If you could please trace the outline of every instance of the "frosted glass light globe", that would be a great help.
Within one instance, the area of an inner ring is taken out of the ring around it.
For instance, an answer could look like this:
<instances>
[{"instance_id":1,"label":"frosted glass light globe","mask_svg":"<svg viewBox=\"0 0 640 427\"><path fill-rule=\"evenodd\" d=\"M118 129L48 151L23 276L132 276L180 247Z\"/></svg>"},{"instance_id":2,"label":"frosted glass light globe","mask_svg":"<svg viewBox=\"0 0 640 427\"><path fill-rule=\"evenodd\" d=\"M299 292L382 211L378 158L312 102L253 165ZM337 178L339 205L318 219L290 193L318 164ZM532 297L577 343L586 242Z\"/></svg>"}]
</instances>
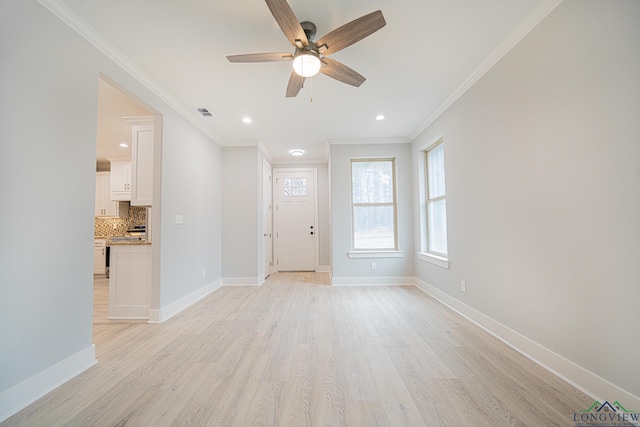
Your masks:
<instances>
[{"instance_id":1,"label":"frosted glass light globe","mask_svg":"<svg viewBox=\"0 0 640 427\"><path fill-rule=\"evenodd\" d=\"M321 62L317 55L313 53L307 52L296 55L293 60L293 68L296 73L300 76L305 77L312 77L318 74L320 70L321 66Z\"/></svg>"}]
</instances>

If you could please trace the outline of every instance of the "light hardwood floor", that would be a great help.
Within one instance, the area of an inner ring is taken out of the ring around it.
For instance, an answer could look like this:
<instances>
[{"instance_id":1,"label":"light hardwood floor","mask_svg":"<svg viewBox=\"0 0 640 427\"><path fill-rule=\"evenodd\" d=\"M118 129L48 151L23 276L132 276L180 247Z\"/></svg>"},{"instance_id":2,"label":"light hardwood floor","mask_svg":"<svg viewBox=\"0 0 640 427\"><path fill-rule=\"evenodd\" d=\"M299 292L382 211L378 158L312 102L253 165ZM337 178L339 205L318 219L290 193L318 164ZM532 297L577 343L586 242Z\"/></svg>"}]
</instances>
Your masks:
<instances>
[{"instance_id":1,"label":"light hardwood floor","mask_svg":"<svg viewBox=\"0 0 640 427\"><path fill-rule=\"evenodd\" d=\"M410 285L387 287L330 287L325 273L276 273L262 287L224 287L163 324L112 324L98 320L93 329L99 364L70 381L3 423L8 426L313 426L468 426L526 425L530 426L573 425L573 412L588 408L594 401Z\"/></svg>"},{"instance_id":2,"label":"light hardwood floor","mask_svg":"<svg viewBox=\"0 0 640 427\"><path fill-rule=\"evenodd\" d=\"M109 288L109 279L104 275L94 275L93 321L93 325L100 324L105 324L109 323L108 316Z\"/></svg>"}]
</instances>

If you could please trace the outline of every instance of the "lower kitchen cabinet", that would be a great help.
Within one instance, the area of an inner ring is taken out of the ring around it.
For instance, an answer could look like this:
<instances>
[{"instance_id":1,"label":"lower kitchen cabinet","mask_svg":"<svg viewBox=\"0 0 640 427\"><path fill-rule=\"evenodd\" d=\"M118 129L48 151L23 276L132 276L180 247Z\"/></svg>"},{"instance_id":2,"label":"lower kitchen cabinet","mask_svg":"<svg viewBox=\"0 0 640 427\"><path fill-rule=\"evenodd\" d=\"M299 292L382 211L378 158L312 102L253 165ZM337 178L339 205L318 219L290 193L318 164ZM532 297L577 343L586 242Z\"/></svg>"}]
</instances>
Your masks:
<instances>
[{"instance_id":1,"label":"lower kitchen cabinet","mask_svg":"<svg viewBox=\"0 0 640 427\"><path fill-rule=\"evenodd\" d=\"M95 239L94 242L94 274L105 274L106 262L106 239Z\"/></svg>"},{"instance_id":2,"label":"lower kitchen cabinet","mask_svg":"<svg viewBox=\"0 0 640 427\"><path fill-rule=\"evenodd\" d=\"M110 250L109 299L109 319L148 319L149 315L151 284L151 245L111 245Z\"/></svg>"}]
</instances>

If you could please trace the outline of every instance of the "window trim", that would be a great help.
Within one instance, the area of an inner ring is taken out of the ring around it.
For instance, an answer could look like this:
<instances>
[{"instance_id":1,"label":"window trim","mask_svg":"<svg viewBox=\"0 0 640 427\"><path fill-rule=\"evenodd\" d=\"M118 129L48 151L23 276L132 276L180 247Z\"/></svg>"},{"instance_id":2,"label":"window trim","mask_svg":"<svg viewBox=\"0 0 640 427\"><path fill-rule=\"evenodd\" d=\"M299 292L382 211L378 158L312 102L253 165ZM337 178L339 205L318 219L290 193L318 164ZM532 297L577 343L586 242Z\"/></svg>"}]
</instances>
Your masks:
<instances>
[{"instance_id":1,"label":"window trim","mask_svg":"<svg viewBox=\"0 0 640 427\"><path fill-rule=\"evenodd\" d=\"M359 157L350 159L350 167L349 171L350 175L351 237L351 250L348 254L349 258L359 258L356 254L371 255L368 257L378 257L374 254L382 254L382 257L390 256L395 257L399 255L389 255L396 253L404 254L398 250L399 246L398 238L397 203L397 178L396 157ZM393 218L394 248L355 248L355 206L361 207L372 206L393 206ZM390 160L392 167L392 183L393 201L390 203L354 203L353 196L353 164L356 162L389 162Z\"/></svg>"},{"instance_id":2,"label":"window trim","mask_svg":"<svg viewBox=\"0 0 640 427\"><path fill-rule=\"evenodd\" d=\"M435 202L444 200L446 205L447 194L446 189L446 180L445 178L444 194L441 196L430 198L429 189L429 171L428 162L429 152L442 145L443 150L443 157L444 155L444 138L440 137L440 138L423 150L424 156L424 164L425 172L424 176L425 180L425 189L426 219L425 228L426 226L426 248L425 253L433 255L438 258L447 259L448 254L432 250L429 244L429 204ZM447 247L448 252L448 230L445 229L445 232ZM446 210L445 212L445 221L446 219ZM443 170L445 169L443 163ZM444 157L443 162L444 164Z\"/></svg>"},{"instance_id":3,"label":"window trim","mask_svg":"<svg viewBox=\"0 0 640 427\"><path fill-rule=\"evenodd\" d=\"M427 262L441 267L449 270L450 263L449 258L440 256L432 253L424 252L419 252L417 253L419 261Z\"/></svg>"},{"instance_id":4,"label":"window trim","mask_svg":"<svg viewBox=\"0 0 640 427\"><path fill-rule=\"evenodd\" d=\"M444 134L438 134L418 150L421 161L418 161L418 172L421 179L419 181L419 192L418 196L420 201L419 213L420 221L420 249L417 253L417 258L419 261L426 262L448 269L450 264L449 255L429 250L428 201L429 203L428 194L428 167L427 152L431 150L440 144L444 144ZM441 198L446 200L447 193L445 187L445 195ZM447 234L447 247L448 245L448 232ZM446 251L449 252L448 246Z\"/></svg>"}]
</instances>

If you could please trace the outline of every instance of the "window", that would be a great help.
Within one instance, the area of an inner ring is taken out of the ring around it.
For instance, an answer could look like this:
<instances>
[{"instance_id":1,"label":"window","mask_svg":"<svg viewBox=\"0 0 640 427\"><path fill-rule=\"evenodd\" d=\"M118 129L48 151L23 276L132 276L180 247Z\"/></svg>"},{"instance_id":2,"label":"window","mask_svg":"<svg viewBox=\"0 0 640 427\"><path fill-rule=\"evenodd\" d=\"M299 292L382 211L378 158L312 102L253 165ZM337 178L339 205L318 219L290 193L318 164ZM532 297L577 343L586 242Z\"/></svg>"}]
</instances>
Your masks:
<instances>
[{"instance_id":1,"label":"window","mask_svg":"<svg viewBox=\"0 0 640 427\"><path fill-rule=\"evenodd\" d=\"M442 139L433 146L426 150L426 174L427 183L426 187L427 191L426 197L427 207L427 251L439 255L447 256L447 232L446 209L445 175L444 166L444 152Z\"/></svg>"},{"instance_id":2,"label":"window","mask_svg":"<svg viewBox=\"0 0 640 427\"><path fill-rule=\"evenodd\" d=\"M351 163L352 191L352 242L354 250L397 250L396 227L395 165L395 159L353 159Z\"/></svg>"},{"instance_id":3,"label":"window","mask_svg":"<svg viewBox=\"0 0 640 427\"><path fill-rule=\"evenodd\" d=\"M283 192L284 196L288 197L297 196L307 196L307 178L284 178Z\"/></svg>"}]
</instances>

